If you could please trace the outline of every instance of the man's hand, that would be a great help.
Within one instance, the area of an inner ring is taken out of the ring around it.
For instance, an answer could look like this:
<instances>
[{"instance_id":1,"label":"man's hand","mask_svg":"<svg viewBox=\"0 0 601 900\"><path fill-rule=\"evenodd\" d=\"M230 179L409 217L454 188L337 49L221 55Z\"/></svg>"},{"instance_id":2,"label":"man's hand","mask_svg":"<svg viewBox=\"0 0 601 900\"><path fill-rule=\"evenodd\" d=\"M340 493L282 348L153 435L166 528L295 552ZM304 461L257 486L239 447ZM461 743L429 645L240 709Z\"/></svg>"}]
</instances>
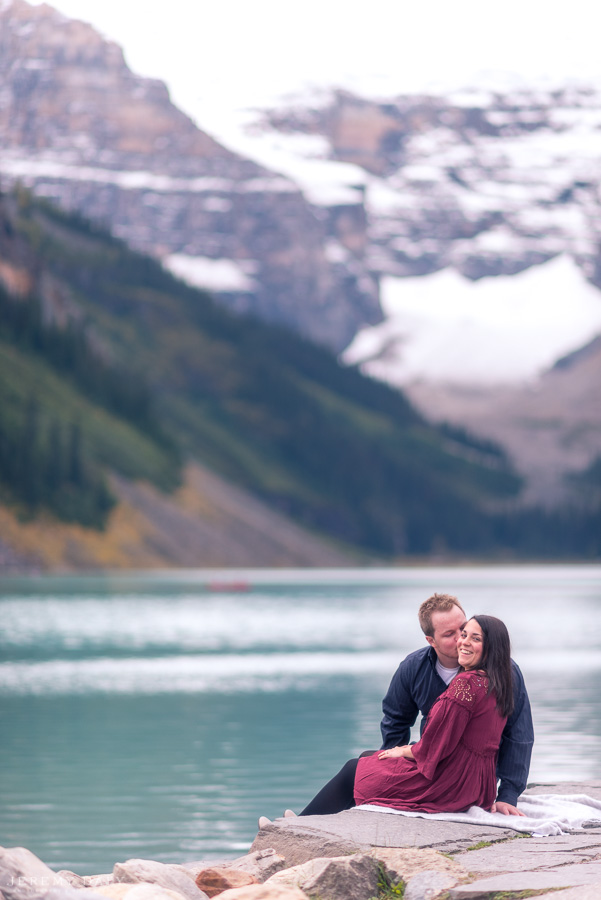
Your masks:
<instances>
[{"instance_id":1,"label":"man's hand","mask_svg":"<svg viewBox=\"0 0 601 900\"><path fill-rule=\"evenodd\" d=\"M526 815L520 811L515 807L508 803L502 801L498 801L493 804L491 808L491 812L496 812L505 815L522 816Z\"/></svg>"},{"instance_id":2,"label":"man's hand","mask_svg":"<svg viewBox=\"0 0 601 900\"><path fill-rule=\"evenodd\" d=\"M410 759L414 758L412 754L410 745L406 745L395 747L378 752L378 758L382 759L400 757L404 757Z\"/></svg>"}]
</instances>

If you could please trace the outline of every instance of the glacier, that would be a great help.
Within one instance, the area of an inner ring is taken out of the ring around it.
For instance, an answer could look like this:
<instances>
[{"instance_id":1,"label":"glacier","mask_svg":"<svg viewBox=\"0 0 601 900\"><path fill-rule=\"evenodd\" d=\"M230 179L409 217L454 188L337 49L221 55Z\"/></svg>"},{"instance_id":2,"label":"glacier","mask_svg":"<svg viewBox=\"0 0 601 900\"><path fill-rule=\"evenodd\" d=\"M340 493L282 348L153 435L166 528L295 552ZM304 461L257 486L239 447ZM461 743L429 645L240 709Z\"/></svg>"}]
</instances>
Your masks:
<instances>
[{"instance_id":1,"label":"glacier","mask_svg":"<svg viewBox=\"0 0 601 900\"><path fill-rule=\"evenodd\" d=\"M471 281L450 267L427 276L407 278L384 277L381 284L381 301L385 320L378 325L362 328L340 357L345 364L359 366L364 373L397 386L403 386L415 381L443 381L447 383L493 385L532 381L560 357L582 346L601 332L601 292L587 280L570 255L560 254L552 259L511 276L500 275Z\"/></svg>"}]
</instances>

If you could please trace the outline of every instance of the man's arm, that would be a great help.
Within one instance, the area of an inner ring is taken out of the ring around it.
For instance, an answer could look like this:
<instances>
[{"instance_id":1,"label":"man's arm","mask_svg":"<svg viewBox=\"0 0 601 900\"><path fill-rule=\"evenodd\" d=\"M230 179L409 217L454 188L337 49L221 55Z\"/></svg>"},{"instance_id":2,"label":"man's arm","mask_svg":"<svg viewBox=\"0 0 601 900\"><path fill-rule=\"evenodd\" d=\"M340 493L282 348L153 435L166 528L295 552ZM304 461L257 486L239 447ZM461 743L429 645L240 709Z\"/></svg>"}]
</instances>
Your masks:
<instances>
[{"instance_id":1,"label":"man's arm","mask_svg":"<svg viewBox=\"0 0 601 900\"><path fill-rule=\"evenodd\" d=\"M382 750L390 748L409 744L411 727L415 724L419 710L418 706L411 694L408 660L403 660L392 678L388 691L382 703L383 717L381 722Z\"/></svg>"},{"instance_id":2,"label":"man's arm","mask_svg":"<svg viewBox=\"0 0 601 900\"><path fill-rule=\"evenodd\" d=\"M501 740L497 764L497 776L500 781L496 805L503 804L498 811L510 814L518 814L515 808L519 795L526 789L534 736L530 705L522 674L518 666L512 661L514 677L514 710L507 722ZM507 806L513 807L508 811Z\"/></svg>"}]
</instances>

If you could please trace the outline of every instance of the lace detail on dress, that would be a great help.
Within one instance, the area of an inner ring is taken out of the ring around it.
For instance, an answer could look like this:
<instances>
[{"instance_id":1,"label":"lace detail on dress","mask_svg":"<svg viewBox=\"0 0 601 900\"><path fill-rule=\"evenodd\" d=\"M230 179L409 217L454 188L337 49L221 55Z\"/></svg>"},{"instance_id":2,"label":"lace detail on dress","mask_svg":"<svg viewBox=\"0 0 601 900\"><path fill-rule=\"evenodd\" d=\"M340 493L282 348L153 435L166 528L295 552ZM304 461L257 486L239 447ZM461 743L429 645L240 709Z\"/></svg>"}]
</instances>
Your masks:
<instances>
[{"instance_id":1,"label":"lace detail on dress","mask_svg":"<svg viewBox=\"0 0 601 900\"><path fill-rule=\"evenodd\" d=\"M488 678L482 674L466 675L459 674L453 681L448 689L451 698L462 703L472 703L482 691L486 692L488 685Z\"/></svg>"}]
</instances>

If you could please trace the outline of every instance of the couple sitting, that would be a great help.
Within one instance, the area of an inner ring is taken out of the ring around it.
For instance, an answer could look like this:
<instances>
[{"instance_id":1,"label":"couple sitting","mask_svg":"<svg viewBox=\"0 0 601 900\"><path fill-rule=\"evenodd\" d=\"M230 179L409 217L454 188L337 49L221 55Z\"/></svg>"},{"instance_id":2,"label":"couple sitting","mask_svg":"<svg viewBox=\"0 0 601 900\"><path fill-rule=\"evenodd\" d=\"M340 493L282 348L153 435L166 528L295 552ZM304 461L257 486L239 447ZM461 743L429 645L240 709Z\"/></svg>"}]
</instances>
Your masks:
<instances>
[{"instance_id":1,"label":"couple sitting","mask_svg":"<svg viewBox=\"0 0 601 900\"><path fill-rule=\"evenodd\" d=\"M526 785L534 736L529 701L520 669L510 658L510 640L505 625L495 617L480 614L468 620L458 600L450 595L436 594L421 604L418 617L428 645L406 657L397 669L383 702L382 750L365 752L357 759L349 760L299 815L328 815L361 804L373 804L397 809L427 812L459 812L474 806L509 815L522 815L515 806ZM420 740L410 746L410 730L420 711L423 715Z\"/></svg>"}]
</instances>

